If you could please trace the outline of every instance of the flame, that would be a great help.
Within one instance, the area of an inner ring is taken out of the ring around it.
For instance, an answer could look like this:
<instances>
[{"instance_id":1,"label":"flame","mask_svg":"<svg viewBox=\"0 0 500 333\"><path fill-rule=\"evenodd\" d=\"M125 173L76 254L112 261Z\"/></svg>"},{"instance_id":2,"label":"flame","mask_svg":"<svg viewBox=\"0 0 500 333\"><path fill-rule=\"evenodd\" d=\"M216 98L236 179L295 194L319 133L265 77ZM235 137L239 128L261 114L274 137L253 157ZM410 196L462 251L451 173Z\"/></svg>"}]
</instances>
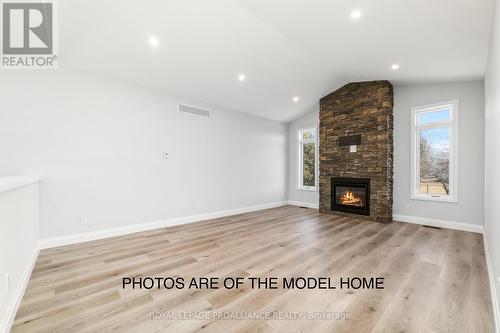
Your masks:
<instances>
[{"instance_id":1,"label":"flame","mask_svg":"<svg viewBox=\"0 0 500 333\"><path fill-rule=\"evenodd\" d=\"M352 192L350 191L345 191L340 197L340 203L344 205L359 206L363 206L363 202L362 198L361 198Z\"/></svg>"}]
</instances>

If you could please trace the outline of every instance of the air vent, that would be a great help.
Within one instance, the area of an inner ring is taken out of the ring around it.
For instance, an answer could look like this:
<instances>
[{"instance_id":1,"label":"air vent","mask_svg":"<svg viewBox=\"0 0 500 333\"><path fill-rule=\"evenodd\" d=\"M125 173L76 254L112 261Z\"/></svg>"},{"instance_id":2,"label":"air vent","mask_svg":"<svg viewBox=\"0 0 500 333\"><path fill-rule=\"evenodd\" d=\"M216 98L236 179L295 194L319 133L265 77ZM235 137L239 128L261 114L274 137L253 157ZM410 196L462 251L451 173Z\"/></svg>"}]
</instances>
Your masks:
<instances>
[{"instance_id":1,"label":"air vent","mask_svg":"<svg viewBox=\"0 0 500 333\"><path fill-rule=\"evenodd\" d=\"M189 113L197 116L208 117L210 117L210 111L196 107L186 105L182 104L179 104L178 107L179 112Z\"/></svg>"}]
</instances>

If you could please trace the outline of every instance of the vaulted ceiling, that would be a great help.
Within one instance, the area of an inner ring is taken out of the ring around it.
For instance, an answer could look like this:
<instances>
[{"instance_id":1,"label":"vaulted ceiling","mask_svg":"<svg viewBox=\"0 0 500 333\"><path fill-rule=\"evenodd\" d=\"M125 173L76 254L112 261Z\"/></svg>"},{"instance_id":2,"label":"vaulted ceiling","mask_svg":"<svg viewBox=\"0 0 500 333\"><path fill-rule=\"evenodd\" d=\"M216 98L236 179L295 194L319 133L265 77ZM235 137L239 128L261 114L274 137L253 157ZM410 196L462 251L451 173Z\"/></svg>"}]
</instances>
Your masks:
<instances>
[{"instance_id":1,"label":"vaulted ceiling","mask_svg":"<svg viewBox=\"0 0 500 333\"><path fill-rule=\"evenodd\" d=\"M263 0L73 0L58 2L60 67L103 75L206 103L285 122L293 120L314 106L319 98L349 81L387 79L395 83L419 83L479 79L484 76L491 23L492 1L487 0ZM150 45L150 37L157 37L158 46ZM360 18L351 18L352 11L360 11ZM245 81L237 80L240 73L245 73ZM399 64L399 70L391 70L392 64ZM292 101L295 96L300 97L298 102Z\"/></svg>"}]
</instances>

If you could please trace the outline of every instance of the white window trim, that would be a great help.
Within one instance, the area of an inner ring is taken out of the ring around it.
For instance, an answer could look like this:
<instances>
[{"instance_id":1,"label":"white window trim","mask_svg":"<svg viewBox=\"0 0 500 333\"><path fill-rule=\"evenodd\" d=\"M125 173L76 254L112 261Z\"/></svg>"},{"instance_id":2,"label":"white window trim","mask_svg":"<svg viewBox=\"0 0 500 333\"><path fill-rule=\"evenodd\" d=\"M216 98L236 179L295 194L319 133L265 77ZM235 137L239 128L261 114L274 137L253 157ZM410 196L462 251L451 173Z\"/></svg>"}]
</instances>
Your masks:
<instances>
[{"instance_id":1,"label":"white window trim","mask_svg":"<svg viewBox=\"0 0 500 333\"><path fill-rule=\"evenodd\" d=\"M459 105L458 100L450 101L412 108L411 111L411 162L410 197L414 200L422 200L457 203L459 198L459 182L458 178L459 170L458 158L459 144ZM446 106L452 106L453 108L450 121L434 122L429 124L419 125L418 129L435 128L437 127L450 126L450 143L451 147L450 151L449 172L450 181L449 188L450 195L422 194L418 192L419 187L420 161L419 149L420 142L417 138L418 133L417 128L417 114L421 112L431 111L440 109Z\"/></svg>"},{"instance_id":2,"label":"white window trim","mask_svg":"<svg viewBox=\"0 0 500 333\"><path fill-rule=\"evenodd\" d=\"M302 191L318 191L318 181L319 177L318 170L318 131L317 127L312 127L308 127L302 128L298 130L298 166L299 164L298 171L299 171L298 178L298 183L297 190ZM302 146L306 143L315 143L315 186L303 186L303 148ZM312 130L310 129L315 129L315 139L303 140L302 137L302 131Z\"/></svg>"}]
</instances>

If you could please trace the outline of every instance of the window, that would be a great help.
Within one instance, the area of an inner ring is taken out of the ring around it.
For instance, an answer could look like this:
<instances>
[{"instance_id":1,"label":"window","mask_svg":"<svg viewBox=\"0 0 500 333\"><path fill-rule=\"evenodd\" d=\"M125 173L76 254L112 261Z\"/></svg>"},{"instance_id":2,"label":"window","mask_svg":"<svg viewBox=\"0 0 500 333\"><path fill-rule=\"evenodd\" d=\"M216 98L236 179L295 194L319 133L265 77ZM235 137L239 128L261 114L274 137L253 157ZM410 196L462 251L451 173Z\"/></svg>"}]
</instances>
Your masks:
<instances>
[{"instance_id":1,"label":"window","mask_svg":"<svg viewBox=\"0 0 500 333\"><path fill-rule=\"evenodd\" d=\"M457 202L458 198L458 159L458 101L454 101L436 105L412 108L412 140L411 183L412 199L416 199Z\"/></svg>"},{"instance_id":2,"label":"window","mask_svg":"<svg viewBox=\"0 0 500 333\"><path fill-rule=\"evenodd\" d=\"M307 128L305 129L299 130L299 187L298 185L299 190L307 190L316 191L317 175L317 170L316 166L317 162L317 141L316 128Z\"/></svg>"}]
</instances>

